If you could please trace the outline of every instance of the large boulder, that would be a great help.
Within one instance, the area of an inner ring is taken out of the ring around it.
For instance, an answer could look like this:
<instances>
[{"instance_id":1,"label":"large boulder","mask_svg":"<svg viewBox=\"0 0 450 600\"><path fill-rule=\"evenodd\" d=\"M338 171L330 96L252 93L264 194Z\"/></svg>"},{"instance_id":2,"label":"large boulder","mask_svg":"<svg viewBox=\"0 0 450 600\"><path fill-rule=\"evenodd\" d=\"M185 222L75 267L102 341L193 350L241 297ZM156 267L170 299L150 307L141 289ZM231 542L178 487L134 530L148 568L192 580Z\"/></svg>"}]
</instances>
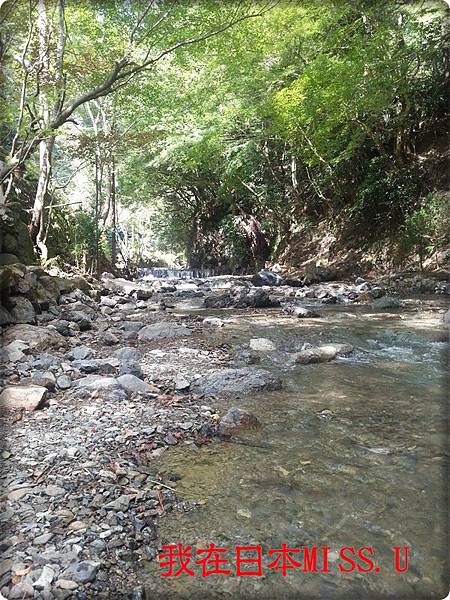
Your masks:
<instances>
[{"instance_id":1,"label":"large boulder","mask_svg":"<svg viewBox=\"0 0 450 600\"><path fill-rule=\"evenodd\" d=\"M23 206L17 200L0 206L0 238L1 242L0 247L0 252L5 253L11 253L17 257L15 262L22 262L26 264L31 264L35 261L34 252L27 225L29 216Z\"/></svg>"},{"instance_id":2,"label":"large boulder","mask_svg":"<svg viewBox=\"0 0 450 600\"><path fill-rule=\"evenodd\" d=\"M106 401L123 401L128 399L128 393L115 377L111 377L98 375L87 375L87 376L74 382L73 383L73 394L76 398L87 399L94 397L102 399Z\"/></svg>"},{"instance_id":3,"label":"large boulder","mask_svg":"<svg viewBox=\"0 0 450 600\"><path fill-rule=\"evenodd\" d=\"M42 352L50 347L56 347L64 345L65 343L64 337L59 334L56 330L51 327L44 327L25 324L17 324L7 329L4 333L2 343L7 344L14 341L19 340L27 343L30 349L34 349Z\"/></svg>"},{"instance_id":4,"label":"large boulder","mask_svg":"<svg viewBox=\"0 0 450 600\"><path fill-rule=\"evenodd\" d=\"M11 306L10 313L12 318L15 323L20 324L30 324L34 323L36 319L36 315L35 310L32 303L26 297L22 296L18 296L14 297L10 297L9 302Z\"/></svg>"},{"instance_id":5,"label":"large boulder","mask_svg":"<svg viewBox=\"0 0 450 600\"><path fill-rule=\"evenodd\" d=\"M303 282L307 285L324 282L332 281L337 279L339 274L337 270L330 267L326 267L311 265L306 268Z\"/></svg>"},{"instance_id":6,"label":"large boulder","mask_svg":"<svg viewBox=\"0 0 450 600\"><path fill-rule=\"evenodd\" d=\"M258 286L280 286L283 282L283 278L279 275L270 271L262 270L254 276L252 280L253 285Z\"/></svg>"},{"instance_id":7,"label":"large boulder","mask_svg":"<svg viewBox=\"0 0 450 600\"><path fill-rule=\"evenodd\" d=\"M229 291L218 294L213 294L204 298L204 306L207 308L227 308L231 307L238 308L267 308L279 306L279 301L270 298L268 291L259 288L249 289L244 286L234 287Z\"/></svg>"},{"instance_id":8,"label":"large boulder","mask_svg":"<svg viewBox=\"0 0 450 600\"><path fill-rule=\"evenodd\" d=\"M153 388L151 386L134 375L130 373L124 374L118 377L117 380L121 387L125 389L129 393L138 393L145 394L152 391Z\"/></svg>"},{"instance_id":9,"label":"large boulder","mask_svg":"<svg viewBox=\"0 0 450 600\"><path fill-rule=\"evenodd\" d=\"M281 381L267 370L244 367L245 368L223 368L211 371L199 379L190 386L193 392L207 396L222 395L234 397L264 390L276 390L281 388Z\"/></svg>"},{"instance_id":10,"label":"large boulder","mask_svg":"<svg viewBox=\"0 0 450 600\"><path fill-rule=\"evenodd\" d=\"M102 274L101 280L104 288L105 289L111 292L128 295L130 295L137 291L141 286L135 282L126 280L127 279L110 277L109 274Z\"/></svg>"},{"instance_id":11,"label":"large boulder","mask_svg":"<svg viewBox=\"0 0 450 600\"><path fill-rule=\"evenodd\" d=\"M7 362L11 362L15 363L25 360L25 352L23 351L28 351L29 345L23 341L17 340L3 346L0 350L0 361Z\"/></svg>"},{"instance_id":12,"label":"large boulder","mask_svg":"<svg viewBox=\"0 0 450 600\"><path fill-rule=\"evenodd\" d=\"M83 306L81 310L76 310L71 307L63 310L60 314L60 318L63 320L76 323L80 329L80 331L86 331L92 329L91 311L90 307Z\"/></svg>"},{"instance_id":13,"label":"large boulder","mask_svg":"<svg viewBox=\"0 0 450 600\"><path fill-rule=\"evenodd\" d=\"M18 257L16 255L9 253L0 253L0 266L11 265L20 262Z\"/></svg>"},{"instance_id":14,"label":"large boulder","mask_svg":"<svg viewBox=\"0 0 450 600\"><path fill-rule=\"evenodd\" d=\"M17 385L7 387L0 393L0 408L4 410L24 409L28 411L35 410L40 407L45 400L47 395L47 387L36 385Z\"/></svg>"},{"instance_id":15,"label":"large boulder","mask_svg":"<svg viewBox=\"0 0 450 600\"><path fill-rule=\"evenodd\" d=\"M163 339L185 337L192 335L192 331L186 327L172 322L166 322L162 321L143 327L138 334L138 339L141 341L151 341L157 339Z\"/></svg>"},{"instance_id":16,"label":"large boulder","mask_svg":"<svg viewBox=\"0 0 450 600\"><path fill-rule=\"evenodd\" d=\"M401 301L397 298L390 296L386 295L376 299L371 305L372 308L381 309L385 310L386 309L392 309L401 308L403 305Z\"/></svg>"},{"instance_id":17,"label":"large boulder","mask_svg":"<svg viewBox=\"0 0 450 600\"><path fill-rule=\"evenodd\" d=\"M13 318L7 309L0 305L0 326L3 326L11 324L13 322Z\"/></svg>"}]
</instances>

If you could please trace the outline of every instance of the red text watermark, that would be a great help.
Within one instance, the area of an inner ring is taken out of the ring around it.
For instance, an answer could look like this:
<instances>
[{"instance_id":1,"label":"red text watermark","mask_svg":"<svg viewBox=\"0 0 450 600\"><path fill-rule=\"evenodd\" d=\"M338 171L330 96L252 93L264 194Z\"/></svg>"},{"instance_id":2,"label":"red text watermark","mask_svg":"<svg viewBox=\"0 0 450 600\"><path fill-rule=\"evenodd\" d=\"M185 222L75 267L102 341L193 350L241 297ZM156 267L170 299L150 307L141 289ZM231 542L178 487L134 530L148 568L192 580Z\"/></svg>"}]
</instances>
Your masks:
<instances>
[{"instance_id":1,"label":"red text watermark","mask_svg":"<svg viewBox=\"0 0 450 600\"><path fill-rule=\"evenodd\" d=\"M181 575L208 577L212 575L233 575L241 577L252 576L261 577L266 570L278 572L282 577L293 571L300 571L306 573L330 573L330 558L331 548L327 546L290 547L283 543L280 548L271 548L264 554L261 545L234 546L233 552L212 543L206 548L195 549L191 546L184 546L179 543L162 546L158 561L162 570L161 575L165 577L177 577ZM362 547L346 546L338 550L337 569L343 573L361 573L380 572L381 568L376 562L373 548L369 546ZM407 572L410 546L394 546L392 559L393 569L398 573Z\"/></svg>"}]
</instances>

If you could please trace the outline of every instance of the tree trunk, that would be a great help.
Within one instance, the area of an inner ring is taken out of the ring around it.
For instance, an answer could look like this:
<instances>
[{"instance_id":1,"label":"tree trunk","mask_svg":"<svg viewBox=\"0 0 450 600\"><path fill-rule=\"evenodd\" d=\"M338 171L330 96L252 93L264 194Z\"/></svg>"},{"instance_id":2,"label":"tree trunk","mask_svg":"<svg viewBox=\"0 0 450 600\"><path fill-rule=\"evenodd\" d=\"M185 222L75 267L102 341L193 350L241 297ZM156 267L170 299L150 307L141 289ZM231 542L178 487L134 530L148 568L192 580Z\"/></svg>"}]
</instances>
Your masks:
<instances>
[{"instance_id":1,"label":"tree trunk","mask_svg":"<svg viewBox=\"0 0 450 600\"><path fill-rule=\"evenodd\" d=\"M117 225L116 200L116 183L115 162L113 156L112 160L111 171L111 214L112 218L111 223L112 223L111 232L112 236L111 241L111 261L114 268L117 258L117 246L116 239L117 231L116 233Z\"/></svg>"},{"instance_id":2,"label":"tree trunk","mask_svg":"<svg viewBox=\"0 0 450 600\"><path fill-rule=\"evenodd\" d=\"M64 84L62 75L65 41L64 0L57 0L56 5L57 24L56 39L56 52L54 66L54 73L51 74L50 63L50 51L49 44L50 34L46 0L39 0L38 7L39 67L39 104L42 123L44 129L49 127L52 119L59 113L64 95ZM52 157L55 141L55 135L39 141L39 176L29 229L31 239L39 251L42 260L46 261L48 254L45 238L44 218L45 202L52 171ZM53 107L50 107L48 91L51 87L57 90L56 97Z\"/></svg>"},{"instance_id":3,"label":"tree trunk","mask_svg":"<svg viewBox=\"0 0 450 600\"><path fill-rule=\"evenodd\" d=\"M39 151L39 175L37 189L34 202L31 221L29 230L32 241L39 247L43 244L44 218L45 200L51 175L52 157L52 153L54 145L54 139L53 137L40 142Z\"/></svg>"},{"instance_id":4,"label":"tree trunk","mask_svg":"<svg viewBox=\"0 0 450 600\"><path fill-rule=\"evenodd\" d=\"M100 263L100 251L99 244L100 246L99 219L100 218L99 211L100 206L101 184L101 176L98 156L96 153L95 162L95 207L94 211L95 229L95 243L94 270L98 278L99 275Z\"/></svg>"}]
</instances>

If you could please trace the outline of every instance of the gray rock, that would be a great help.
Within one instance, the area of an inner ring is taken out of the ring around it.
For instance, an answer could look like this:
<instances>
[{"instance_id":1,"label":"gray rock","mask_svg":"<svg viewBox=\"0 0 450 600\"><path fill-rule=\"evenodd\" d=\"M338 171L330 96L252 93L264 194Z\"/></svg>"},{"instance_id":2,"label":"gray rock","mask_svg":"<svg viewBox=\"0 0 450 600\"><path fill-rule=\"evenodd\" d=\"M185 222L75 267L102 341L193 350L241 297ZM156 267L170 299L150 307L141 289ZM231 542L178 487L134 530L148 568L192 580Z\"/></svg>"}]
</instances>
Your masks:
<instances>
[{"instance_id":1,"label":"gray rock","mask_svg":"<svg viewBox=\"0 0 450 600\"><path fill-rule=\"evenodd\" d=\"M125 362L130 361L139 361L143 356L141 351L136 348L128 346L123 347L118 349L119 350L114 351L113 356L120 360Z\"/></svg>"},{"instance_id":2,"label":"gray rock","mask_svg":"<svg viewBox=\"0 0 450 600\"><path fill-rule=\"evenodd\" d=\"M112 333L113 332L106 331L101 337L101 341L104 345L109 346L115 345L119 343L119 338Z\"/></svg>"},{"instance_id":3,"label":"gray rock","mask_svg":"<svg viewBox=\"0 0 450 600\"><path fill-rule=\"evenodd\" d=\"M58 377L56 381L57 387L61 390L66 390L70 388L71 388L72 384L71 380L67 375L63 374Z\"/></svg>"},{"instance_id":4,"label":"gray rock","mask_svg":"<svg viewBox=\"0 0 450 600\"><path fill-rule=\"evenodd\" d=\"M80 584L84 584L95 580L100 563L88 560L77 562L72 563L62 574L62 578L74 581Z\"/></svg>"},{"instance_id":5,"label":"gray rock","mask_svg":"<svg viewBox=\"0 0 450 600\"><path fill-rule=\"evenodd\" d=\"M145 375L140 366L134 362L128 361L122 361L119 366L119 375L123 375L130 374L140 379L144 380Z\"/></svg>"},{"instance_id":6,"label":"gray rock","mask_svg":"<svg viewBox=\"0 0 450 600\"><path fill-rule=\"evenodd\" d=\"M116 499L108 503L103 507L106 509L111 509L115 511L127 511L129 507L130 501L133 497L132 495L121 495Z\"/></svg>"},{"instance_id":7,"label":"gray rock","mask_svg":"<svg viewBox=\"0 0 450 600\"><path fill-rule=\"evenodd\" d=\"M292 315L298 318L317 318L321 316L319 313L310 309L300 306L291 304L283 307L283 313Z\"/></svg>"},{"instance_id":8,"label":"gray rock","mask_svg":"<svg viewBox=\"0 0 450 600\"><path fill-rule=\"evenodd\" d=\"M45 533L34 538L33 543L33 544L38 545L44 545L50 541L52 539L53 535L52 533Z\"/></svg>"},{"instance_id":9,"label":"gray rock","mask_svg":"<svg viewBox=\"0 0 450 600\"><path fill-rule=\"evenodd\" d=\"M151 386L137 377L131 374L125 374L117 377L117 381L119 385L129 393L146 393L151 392L152 389Z\"/></svg>"},{"instance_id":10,"label":"gray rock","mask_svg":"<svg viewBox=\"0 0 450 600\"><path fill-rule=\"evenodd\" d=\"M8 410L23 408L28 411L32 411L38 409L46 399L48 391L46 387L34 385L18 385L7 387L0 393L0 408Z\"/></svg>"},{"instance_id":11,"label":"gray rock","mask_svg":"<svg viewBox=\"0 0 450 600\"><path fill-rule=\"evenodd\" d=\"M239 430L246 429L254 429L260 426L258 419L252 414L240 408L233 406L228 411L220 420L218 426L218 433L221 435L230 435Z\"/></svg>"},{"instance_id":12,"label":"gray rock","mask_svg":"<svg viewBox=\"0 0 450 600\"><path fill-rule=\"evenodd\" d=\"M21 600L24 598L30 598L34 597L34 587L29 583L24 581L20 583L13 586L10 591L8 596L9 600Z\"/></svg>"},{"instance_id":13,"label":"gray rock","mask_svg":"<svg viewBox=\"0 0 450 600\"><path fill-rule=\"evenodd\" d=\"M91 318L86 311L67 309L62 311L60 315L61 319L71 322L76 323L81 331L87 331L92 329L92 322Z\"/></svg>"},{"instance_id":14,"label":"gray rock","mask_svg":"<svg viewBox=\"0 0 450 600\"><path fill-rule=\"evenodd\" d=\"M207 317L203 319L202 324L205 325L211 325L217 327L222 327L224 326L224 322L219 318L215 317Z\"/></svg>"},{"instance_id":15,"label":"gray rock","mask_svg":"<svg viewBox=\"0 0 450 600\"><path fill-rule=\"evenodd\" d=\"M354 348L349 344L329 344L321 346L313 347L305 349L296 354L295 361L298 364L308 364L326 362L332 360L338 356L345 356L353 352Z\"/></svg>"},{"instance_id":16,"label":"gray rock","mask_svg":"<svg viewBox=\"0 0 450 600\"><path fill-rule=\"evenodd\" d=\"M13 318L9 312L2 306L0 306L0 326L3 326L11 324L13 322Z\"/></svg>"},{"instance_id":17,"label":"gray rock","mask_svg":"<svg viewBox=\"0 0 450 600\"><path fill-rule=\"evenodd\" d=\"M449 308L443 316L443 322L446 324L450 324L450 310Z\"/></svg>"},{"instance_id":18,"label":"gray rock","mask_svg":"<svg viewBox=\"0 0 450 600\"><path fill-rule=\"evenodd\" d=\"M99 553L105 550L106 546L106 544L103 540L99 539L95 539L91 544L91 547L98 553Z\"/></svg>"},{"instance_id":19,"label":"gray rock","mask_svg":"<svg viewBox=\"0 0 450 600\"><path fill-rule=\"evenodd\" d=\"M65 337L70 337L74 335L74 324L62 319L52 321L52 325L58 333ZM79 329L78 327L77 325L77 329Z\"/></svg>"},{"instance_id":20,"label":"gray rock","mask_svg":"<svg viewBox=\"0 0 450 600\"><path fill-rule=\"evenodd\" d=\"M185 326L170 322L164 322L164 321L143 327L138 334L138 339L141 341L150 341L156 339L160 339L184 337L192 336L192 331Z\"/></svg>"},{"instance_id":21,"label":"gray rock","mask_svg":"<svg viewBox=\"0 0 450 600\"><path fill-rule=\"evenodd\" d=\"M42 353L36 358L32 361L32 366L37 369L42 369L46 370L52 367L59 365L61 361L58 357L52 355L47 353Z\"/></svg>"},{"instance_id":22,"label":"gray rock","mask_svg":"<svg viewBox=\"0 0 450 600\"><path fill-rule=\"evenodd\" d=\"M257 354L248 350L242 350L237 353L235 362L250 365L256 364L260 362L261 361L261 357Z\"/></svg>"},{"instance_id":23,"label":"gray rock","mask_svg":"<svg viewBox=\"0 0 450 600\"><path fill-rule=\"evenodd\" d=\"M21 362L25 360L25 353L22 351L30 349L28 343L17 340L8 344L2 348L2 354L3 360L13 362Z\"/></svg>"},{"instance_id":24,"label":"gray rock","mask_svg":"<svg viewBox=\"0 0 450 600\"><path fill-rule=\"evenodd\" d=\"M255 288L250 290L243 286L233 288L228 292L207 296L204 300L204 306L207 308L226 308L230 307L239 308L266 308L279 306L279 301L271 299L267 290Z\"/></svg>"},{"instance_id":25,"label":"gray rock","mask_svg":"<svg viewBox=\"0 0 450 600\"><path fill-rule=\"evenodd\" d=\"M175 377L174 384L174 389L178 391L185 390L186 390L190 387L190 383L186 378L179 374Z\"/></svg>"},{"instance_id":26,"label":"gray rock","mask_svg":"<svg viewBox=\"0 0 450 600\"><path fill-rule=\"evenodd\" d=\"M114 297L106 296L102 296L100 300L100 305L102 306L106 306L112 308L116 306L118 302L116 298Z\"/></svg>"},{"instance_id":27,"label":"gray rock","mask_svg":"<svg viewBox=\"0 0 450 600\"><path fill-rule=\"evenodd\" d=\"M370 307L378 309L383 309L400 308L404 305L402 303L399 299L389 296L383 296L373 301Z\"/></svg>"},{"instance_id":28,"label":"gray rock","mask_svg":"<svg viewBox=\"0 0 450 600\"><path fill-rule=\"evenodd\" d=\"M5 344L18 340L28 343L30 349L42 350L46 350L50 347L60 346L64 344L64 338L55 330L50 327L44 327L25 324L18 324L7 329L4 333L2 343Z\"/></svg>"},{"instance_id":29,"label":"gray rock","mask_svg":"<svg viewBox=\"0 0 450 600\"><path fill-rule=\"evenodd\" d=\"M249 344L251 349L257 351L269 352L276 350L276 346L271 340L264 338L251 338Z\"/></svg>"},{"instance_id":30,"label":"gray rock","mask_svg":"<svg viewBox=\"0 0 450 600\"><path fill-rule=\"evenodd\" d=\"M93 359L89 360L73 361L72 366L83 373L90 374L94 374L107 375L116 374L116 368L118 365L118 361L112 357L111 359Z\"/></svg>"},{"instance_id":31,"label":"gray rock","mask_svg":"<svg viewBox=\"0 0 450 600\"><path fill-rule=\"evenodd\" d=\"M65 489L56 485L48 485L45 489L45 494L51 497L55 497L64 495L66 493Z\"/></svg>"},{"instance_id":32,"label":"gray rock","mask_svg":"<svg viewBox=\"0 0 450 600\"><path fill-rule=\"evenodd\" d=\"M10 300L12 307L10 311L11 316L14 322L18 324L31 324L35 322L36 314L33 306L31 302L26 298L22 296L15 297L11 297Z\"/></svg>"},{"instance_id":33,"label":"gray rock","mask_svg":"<svg viewBox=\"0 0 450 600\"><path fill-rule=\"evenodd\" d=\"M73 383L74 389L72 393L77 397L85 398L89 398L93 395L113 401L122 401L128 399L128 394L124 388L119 383L115 377L111 377L96 375L87 375L87 376Z\"/></svg>"},{"instance_id":34,"label":"gray rock","mask_svg":"<svg viewBox=\"0 0 450 600\"><path fill-rule=\"evenodd\" d=\"M144 323L140 321L129 321L125 320L120 323L120 328L126 332L132 333L136 333L141 329L144 327Z\"/></svg>"},{"instance_id":35,"label":"gray rock","mask_svg":"<svg viewBox=\"0 0 450 600\"><path fill-rule=\"evenodd\" d=\"M252 283L256 286L280 286L283 282L283 278L277 274L266 270L262 270L252 278Z\"/></svg>"},{"instance_id":36,"label":"gray rock","mask_svg":"<svg viewBox=\"0 0 450 600\"><path fill-rule=\"evenodd\" d=\"M153 294L153 290L151 289L145 289L141 288L137 290L136 291L135 295L138 301L139 300L147 300L151 298Z\"/></svg>"},{"instance_id":37,"label":"gray rock","mask_svg":"<svg viewBox=\"0 0 450 600\"><path fill-rule=\"evenodd\" d=\"M115 278L113 279L109 278L105 278L102 274L102 283L104 287L111 292L121 294L130 295L137 290L139 286L136 282L129 281L122 278Z\"/></svg>"},{"instance_id":38,"label":"gray rock","mask_svg":"<svg viewBox=\"0 0 450 600\"><path fill-rule=\"evenodd\" d=\"M50 371L36 371L32 376L31 380L33 384L38 386L42 386L46 388L51 391L55 390L56 380L55 375Z\"/></svg>"},{"instance_id":39,"label":"gray rock","mask_svg":"<svg viewBox=\"0 0 450 600\"><path fill-rule=\"evenodd\" d=\"M218 369L210 372L196 381L191 387L192 391L208 396L215 395L237 396L263 390L276 390L281 388L281 381L266 370L245 367L240 369L224 368Z\"/></svg>"}]
</instances>

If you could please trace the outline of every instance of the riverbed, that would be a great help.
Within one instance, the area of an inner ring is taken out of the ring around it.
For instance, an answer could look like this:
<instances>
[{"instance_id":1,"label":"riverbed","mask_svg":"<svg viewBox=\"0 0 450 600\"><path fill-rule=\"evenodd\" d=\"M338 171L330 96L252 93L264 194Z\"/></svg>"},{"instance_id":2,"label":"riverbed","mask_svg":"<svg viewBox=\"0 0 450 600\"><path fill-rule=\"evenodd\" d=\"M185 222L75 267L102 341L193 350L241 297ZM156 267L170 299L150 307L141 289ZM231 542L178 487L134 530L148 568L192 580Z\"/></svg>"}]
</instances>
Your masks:
<instances>
[{"instance_id":1,"label":"riverbed","mask_svg":"<svg viewBox=\"0 0 450 600\"><path fill-rule=\"evenodd\" d=\"M209 315L220 313L226 324L217 334L233 352L247 347L252 337L272 340L275 350L260 353L260 366L282 376L283 391L261 393L236 400L216 399L221 414L234 404L256 415L263 425L259 431L242 433L239 437L198 447L189 442L161 455L158 470L177 480L177 496L199 504L191 511L172 514L160 521L160 545L179 544L201 550L211 543L226 549L231 574L202 577L196 566L195 576L161 577L162 570L156 561L149 563L144 576L150 597L169 598L296 598L443 597L445 591L447 514L445 493L447 450L447 390L445 375L448 366L447 333L442 327L439 300L411 299L406 310L383 313L361 306L327 306L320 319L298 320L280 318L279 311L207 311ZM290 547L329 547L329 573L306 573L300 568L290 569L286 576L269 567L268 550L280 548L283 543ZM305 342L349 342L357 348L352 355L326 364L292 365L290 357ZM235 546L260 545L263 557L263 576L235 577ZM338 565L350 566L339 557L339 550L345 546L373 548L373 572L341 572ZM408 569L404 574L395 572L393 546L410 546Z\"/></svg>"}]
</instances>

